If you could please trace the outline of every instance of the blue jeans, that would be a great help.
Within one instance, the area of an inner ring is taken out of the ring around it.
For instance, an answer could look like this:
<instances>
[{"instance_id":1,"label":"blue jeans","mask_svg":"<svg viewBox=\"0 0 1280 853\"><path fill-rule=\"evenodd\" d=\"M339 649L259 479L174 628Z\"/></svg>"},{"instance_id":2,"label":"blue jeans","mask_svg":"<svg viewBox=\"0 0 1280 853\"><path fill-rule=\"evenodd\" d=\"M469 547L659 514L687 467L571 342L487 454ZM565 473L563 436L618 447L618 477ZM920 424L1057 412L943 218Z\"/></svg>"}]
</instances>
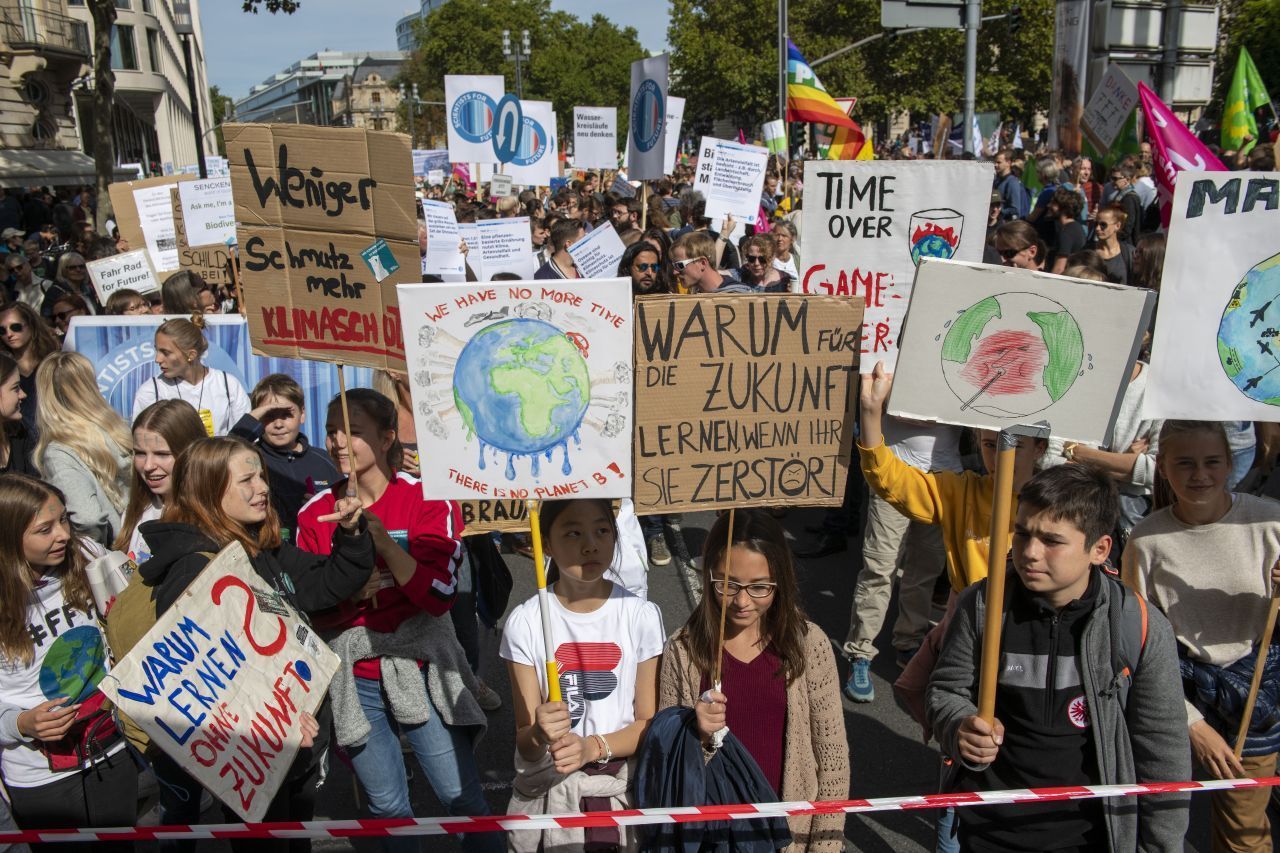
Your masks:
<instances>
[{"instance_id":1,"label":"blue jeans","mask_svg":"<svg viewBox=\"0 0 1280 853\"><path fill-rule=\"evenodd\" d=\"M398 733L402 730L433 790L450 815L459 816L486 815L490 813L482 792L471 739L465 730L447 726L434 706L427 722L419 725L401 727L390 714L380 680L356 678L357 693L371 729L367 743L348 751L354 770L366 794L372 816L380 818L413 816L403 758ZM486 832L464 834L462 848L471 853L501 853L507 848L503 833ZM389 853L408 853L421 849L418 837L383 837L382 848Z\"/></svg>"},{"instance_id":2,"label":"blue jeans","mask_svg":"<svg viewBox=\"0 0 1280 853\"><path fill-rule=\"evenodd\" d=\"M955 832L955 824L957 820L955 808L947 808L937 812L938 817L937 826L937 835L935 853L959 853L960 847L958 836Z\"/></svg>"}]
</instances>

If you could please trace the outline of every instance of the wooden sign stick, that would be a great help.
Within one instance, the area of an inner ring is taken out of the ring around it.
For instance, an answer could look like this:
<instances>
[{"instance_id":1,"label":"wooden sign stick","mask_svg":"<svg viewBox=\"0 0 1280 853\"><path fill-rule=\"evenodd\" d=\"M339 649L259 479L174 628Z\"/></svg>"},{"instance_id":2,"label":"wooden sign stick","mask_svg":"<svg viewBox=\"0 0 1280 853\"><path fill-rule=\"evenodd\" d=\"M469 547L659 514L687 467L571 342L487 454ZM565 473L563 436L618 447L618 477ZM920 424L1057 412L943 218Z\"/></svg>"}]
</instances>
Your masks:
<instances>
[{"instance_id":1,"label":"wooden sign stick","mask_svg":"<svg viewBox=\"0 0 1280 853\"><path fill-rule=\"evenodd\" d=\"M1259 646L1249 692L1242 712L1242 716L1233 751L1236 758L1240 759L1246 740L1257 697L1264 672L1272 637L1280 610L1280 598L1276 594L1274 585L1271 590L1272 595L1265 627L1259 640Z\"/></svg>"},{"instance_id":2,"label":"wooden sign stick","mask_svg":"<svg viewBox=\"0 0 1280 853\"><path fill-rule=\"evenodd\" d=\"M239 275L239 257L237 245L228 246L229 250L229 264L236 296L237 307L241 316L246 316L246 310Z\"/></svg>"},{"instance_id":3,"label":"wooden sign stick","mask_svg":"<svg viewBox=\"0 0 1280 853\"><path fill-rule=\"evenodd\" d=\"M995 698L1000 668L1000 649L1007 556L1009 547L1009 525L1011 510L1014 463L1019 437L1010 430L999 432L994 480L992 522L988 562L985 623L983 629L979 691L978 716L989 724L995 720Z\"/></svg>"},{"instance_id":4,"label":"wooden sign stick","mask_svg":"<svg viewBox=\"0 0 1280 853\"><path fill-rule=\"evenodd\" d=\"M343 365L338 364L339 392L348 460L347 496L359 498L354 462L354 455L353 451L345 375Z\"/></svg>"},{"instance_id":5,"label":"wooden sign stick","mask_svg":"<svg viewBox=\"0 0 1280 853\"><path fill-rule=\"evenodd\" d=\"M528 514L539 605L543 633L545 665L548 689L548 702L562 702L561 690L558 675L558 664L555 658L550 618L550 609L543 552L543 544L540 528L539 501L530 499L526 503Z\"/></svg>"},{"instance_id":6,"label":"wooden sign stick","mask_svg":"<svg viewBox=\"0 0 1280 853\"><path fill-rule=\"evenodd\" d=\"M641 228L642 234L647 228L647 210L648 206L647 201L647 181L641 181L641 188L642 213Z\"/></svg>"},{"instance_id":7,"label":"wooden sign stick","mask_svg":"<svg viewBox=\"0 0 1280 853\"><path fill-rule=\"evenodd\" d=\"M722 668L722 660L724 652L727 610L730 597L728 591L729 568L731 563L731 554L733 545L734 517L735 510L730 507L727 530L726 544L722 566L722 579L720 593L720 616L717 652L714 661L714 667L712 681L713 688L719 692L721 686Z\"/></svg>"}]
</instances>

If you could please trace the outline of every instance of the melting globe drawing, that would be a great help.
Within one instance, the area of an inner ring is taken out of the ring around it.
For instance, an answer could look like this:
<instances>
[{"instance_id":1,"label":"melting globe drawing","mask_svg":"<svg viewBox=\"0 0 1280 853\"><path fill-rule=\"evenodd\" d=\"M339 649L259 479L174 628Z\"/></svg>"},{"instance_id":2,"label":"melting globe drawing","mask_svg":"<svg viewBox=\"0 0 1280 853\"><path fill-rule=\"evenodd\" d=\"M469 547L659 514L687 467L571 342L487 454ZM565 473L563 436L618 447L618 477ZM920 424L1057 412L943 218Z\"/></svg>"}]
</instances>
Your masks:
<instances>
[{"instance_id":1,"label":"melting globe drawing","mask_svg":"<svg viewBox=\"0 0 1280 853\"><path fill-rule=\"evenodd\" d=\"M1280 405L1280 343L1276 339L1280 332L1280 305L1273 305L1280 294L1280 253L1253 266L1235 287L1223 313L1217 336L1217 347L1220 361L1227 376L1242 393L1254 400L1269 405Z\"/></svg>"},{"instance_id":2,"label":"melting globe drawing","mask_svg":"<svg viewBox=\"0 0 1280 853\"><path fill-rule=\"evenodd\" d=\"M570 474L569 441L577 442L580 428L590 401L590 378L581 350L557 327L538 319L518 318L491 324L470 339L463 349L454 368L453 395L469 436L479 439L479 468L499 461L498 454L506 453L506 478L515 479L515 458L529 456L533 475L538 476L541 458L551 461L557 449L562 453L561 473Z\"/></svg>"},{"instance_id":3,"label":"melting globe drawing","mask_svg":"<svg viewBox=\"0 0 1280 853\"><path fill-rule=\"evenodd\" d=\"M46 699L65 697L72 703L81 702L93 693L105 673L106 652L99 631L93 626L81 625L64 632L53 642L42 663L39 679L39 686Z\"/></svg>"},{"instance_id":4,"label":"melting globe drawing","mask_svg":"<svg viewBox=\"0 0 1280 853\"><path fill-rule=\"evenodd\" d=\"M1064 397L1082 373L1085 357L1082 333L1076 320L1062 304L1041 295L1023 292L1011 292L985 298L961 312L945 326L945 339L941 333L934 340L942 339L941 355L944 380L962 404L961 410L971 410L996 418L1025 417L1047 409Z\"/></svg>"}]
</instances>

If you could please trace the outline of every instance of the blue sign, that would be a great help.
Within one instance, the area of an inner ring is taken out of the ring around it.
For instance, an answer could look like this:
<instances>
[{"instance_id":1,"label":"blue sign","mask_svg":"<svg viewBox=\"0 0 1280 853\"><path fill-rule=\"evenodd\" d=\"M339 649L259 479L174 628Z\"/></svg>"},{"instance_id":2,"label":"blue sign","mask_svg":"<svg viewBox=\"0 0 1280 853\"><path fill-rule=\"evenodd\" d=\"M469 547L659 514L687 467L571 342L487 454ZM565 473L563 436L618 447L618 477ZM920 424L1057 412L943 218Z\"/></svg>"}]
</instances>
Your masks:
<instances>
[{"instance_id":1,"label":"blue sign","mask_svg":"<svg viewBox=\"0 0 1280 853\"><path fill-rule=\"evenodd\" d=\"M632 138L637 150L642 153L647 152L656 145L661 135L665 121L665 105L662 92L657 82L651 79L645 79L638 88L631 107L631 130Z\"/></svg>"},{"instance_id":2,"label":"blue sign","mask_svg":"<svg viewBox=\"0 0 1280 853\"><path fill-rule=\"evenodd\" d=\"M513 161L518 155L525 121L519 99L507 93L498 103L494 116L492 140L494 153L499 163L505 164Z\"/></svg>"},{"instance_id":3,"label":"blue sign","mask_svg":"<svg viewBox=\"0 0 1280 853\"><path fill-rule=\"evenodd\" d=\"M530 166L536 163L543 157L547 150L548 134L541 125L531 117L524 117L523 122L524 129L516 155L512 161L518 166Z\"/></svg>"}]
</instances>

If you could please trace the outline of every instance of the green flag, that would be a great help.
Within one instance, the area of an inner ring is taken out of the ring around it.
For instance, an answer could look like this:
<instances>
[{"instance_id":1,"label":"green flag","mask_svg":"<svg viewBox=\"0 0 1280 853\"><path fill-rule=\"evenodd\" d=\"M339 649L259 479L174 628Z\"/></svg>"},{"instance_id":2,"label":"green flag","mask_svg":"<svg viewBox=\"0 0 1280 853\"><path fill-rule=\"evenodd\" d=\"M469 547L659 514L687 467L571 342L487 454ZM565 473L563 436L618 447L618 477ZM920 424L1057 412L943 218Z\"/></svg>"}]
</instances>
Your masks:
<instances>
[{"instance_id":1,"label":"green flag","mask_svg":"<svg viewBox=\"0 0 1280 853\"><path fill-rule=\"evenodd\" d=\"M1242 47L1227 96L1222 120L1221 137L1222 148L1229 150L1247 150L1256 144L1259 132L1253 110L1270 103L1270 99L1260 75L1246 48ZM1245 142L1246 133L1254 138L1250 143Z\"/></svg>"},{"instance_id":2,"label":"green flag","mask_svg":"<svg viewBox=\"0 0 1280 853\"><path fill-rule=\"evenodd\" d=\"M1036 159L1035 155L1028 152L1025 168L1022 177L1022 181L1031 194L1033 206L1037 196L1043 188L1043 184L1038 174Z\"/></svg>"}]
</instances>

